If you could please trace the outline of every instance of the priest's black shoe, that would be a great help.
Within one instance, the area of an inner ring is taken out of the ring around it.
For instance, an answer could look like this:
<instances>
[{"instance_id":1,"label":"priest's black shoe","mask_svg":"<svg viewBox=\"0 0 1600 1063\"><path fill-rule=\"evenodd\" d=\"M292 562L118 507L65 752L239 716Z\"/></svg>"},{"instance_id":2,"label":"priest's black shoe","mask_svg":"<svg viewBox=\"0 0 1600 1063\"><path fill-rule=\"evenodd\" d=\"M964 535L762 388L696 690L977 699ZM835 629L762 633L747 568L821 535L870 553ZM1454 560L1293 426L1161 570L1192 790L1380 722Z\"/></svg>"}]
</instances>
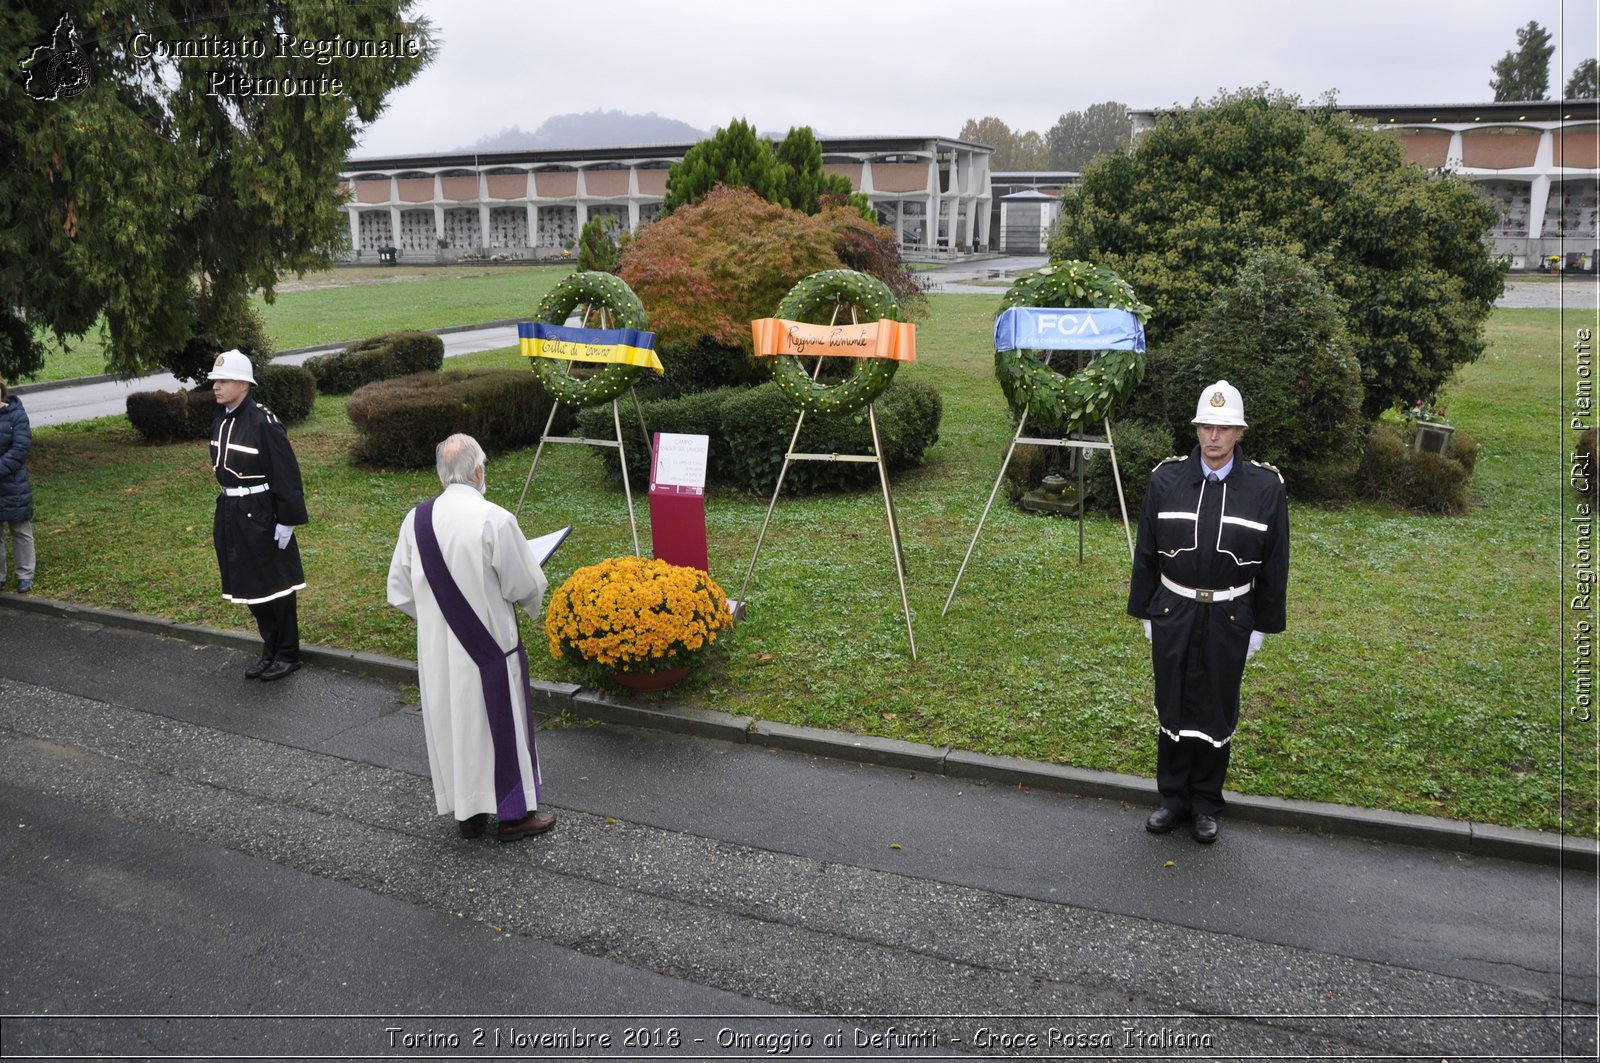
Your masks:
<instances>
[{"instance_id":1,"label":"priest's black shoe","mask_svg":"<svg viewBox=\"0 0 1600 1063\"><path fill-rule=\"evenodd\" d=\"M1192 837L1198 842L1205 844L1211 844L1217 840L1219 833L1218 822L1214 816L1203 814L1195 814L1192 819L1191 830Z\"/></svg>"},{"instance_id":2,"label":"priest's black shoe","mask_svg":"<svg viewBox=\"0 0 1600 1063\"><path fill-rule=\"evenodd\" d=\"M299 669L301 663L297 660L285 660L279 659L273 661L271 665L260 674L260 679L265 682L280 679Z\"/></svg>"},{"instance_id":3,"label":"priest's black shoe","mask_svg":"<svg viewBox=\"0 0 1600 1063\"><path fill-rule=\"evenodd\" d=\"M1182 813L1162 806L1150 815L1145 825L1148 832L1156 834L1164 834L1170 832L1184 817Z\"/></svg>"},{"instance_id":4,"label":"priest's black shoe","mask_svg":"<svg viewBox=\"0 0 1600 1063\"><path fill-rule=\"evenodd\" d=\"M250 679L256 679L261 677L263 673L267 671L272 663L272 657L263 657L248 668L244 673L245 678Z\"/></svg>"}]
</instances>

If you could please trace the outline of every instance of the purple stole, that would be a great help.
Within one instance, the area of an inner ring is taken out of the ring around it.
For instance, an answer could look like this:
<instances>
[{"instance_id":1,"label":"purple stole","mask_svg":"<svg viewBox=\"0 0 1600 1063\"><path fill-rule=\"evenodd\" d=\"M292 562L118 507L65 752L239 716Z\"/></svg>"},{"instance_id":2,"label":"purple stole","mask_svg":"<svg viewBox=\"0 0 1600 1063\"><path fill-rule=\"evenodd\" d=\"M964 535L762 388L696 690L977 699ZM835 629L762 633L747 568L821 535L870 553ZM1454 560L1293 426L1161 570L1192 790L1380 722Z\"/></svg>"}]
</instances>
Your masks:
<instances>
[{"instance_id":1,"label":"purple stole","mask_svg":"<svg viewBox=\"0 0 1600 1063\"><path fill-rule=\"evenodd\" d=\"M534 783L534 798L536 806L540 796L540 778L531 711L531 685L528 662L519 632L515 649L503 651L450 574L431 522L434 499L417 506L414 527L419 560L446 624L479 669L493 748L498 818L504 823L521 819L530 814L518 762L512 693L506 671L506 660L513 652L520 658L524 701L529 713L526 726Z\"/></svg>"}]
</instances>

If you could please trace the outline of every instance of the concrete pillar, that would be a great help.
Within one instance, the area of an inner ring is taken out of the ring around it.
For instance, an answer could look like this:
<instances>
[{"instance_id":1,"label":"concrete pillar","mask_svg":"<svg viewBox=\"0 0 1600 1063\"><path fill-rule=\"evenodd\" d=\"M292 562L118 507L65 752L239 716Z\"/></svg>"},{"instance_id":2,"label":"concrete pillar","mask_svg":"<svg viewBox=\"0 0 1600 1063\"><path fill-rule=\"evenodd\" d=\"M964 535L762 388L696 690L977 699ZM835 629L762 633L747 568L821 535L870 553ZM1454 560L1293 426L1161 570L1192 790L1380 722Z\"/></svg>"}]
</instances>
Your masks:
<instances>
[{"instance_id":1,"label":"concrete pillar","mask_svg":"<svg viewBox=\"0 0 1600 1063\"><path fill-rule=\"evenodd\" d=\"M480 241L482 246L486 248L490 245L491 241L490 215L491 211L488 204L480 202L478 207L480 226Z\"/></svg>"},{"instance_id":2,"label":"concrete pillar","mask_svg":"<svg viewBox=\"0 0 1600 1063\"><path fill-rule=\"evenodd\" d=\"M361 249L359 220L360 216L360 211L353 206L348 210L350 239L352 251L357 251Z\"/></svg>"},{"instance_id":3,"label":"concrete pillar","mask_svg":"<svg viewBox=\"0 0 1600 1063\"><path fill-rule=\"evenodd\" d=\"M525 204L527 219L527 246L535 249L538 245L538 231L537 227L538 219L538 205L530 198Z\"/></svg>"},{"instance_id":4,"label":"concrete pillar","mask_svg":"<svg viewBox=\"0 0 1600 1063\"><path fill-rule=\"evenodd\" d=\"M1529 240L1544 237L1543 227L1552 183L1548 173L1541 173L1533 178L1530 189L1529 226ZM1530 245L1530 256L1534 250Z\"/></svg>"},{"instance_id":5,"label":"concrete pillar","mask_svg":"<svg viewBox=\"0 0 1600 1063\"><path fill-rule=\"evenodd\" d=\"M441 202L437 202L437 191L436 200L432 207L435 227L435 249L438 249L438 240L445 239L444 208Z\"/></svg>"}]
</instances>

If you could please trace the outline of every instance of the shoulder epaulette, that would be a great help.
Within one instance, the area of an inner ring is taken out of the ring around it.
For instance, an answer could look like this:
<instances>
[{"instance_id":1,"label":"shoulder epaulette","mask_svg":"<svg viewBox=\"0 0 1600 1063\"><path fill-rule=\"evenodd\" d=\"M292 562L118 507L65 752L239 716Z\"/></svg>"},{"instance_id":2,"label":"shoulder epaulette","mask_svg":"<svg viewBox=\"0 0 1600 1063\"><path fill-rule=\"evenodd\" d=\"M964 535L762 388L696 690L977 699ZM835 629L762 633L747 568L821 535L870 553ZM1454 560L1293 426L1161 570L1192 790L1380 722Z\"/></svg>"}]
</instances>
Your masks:
<instances>
[{"instance_id":1,"label":"shoulder epaulette","mask_svg":"<svg viewBox=\"0 0 1600 1063\"><path fill-rule=\"evenodd\" d=\"M1173 455L1165 458L1152 467L1152 472L1164 465L1172 462L1185 460L1183 456Z\"/></svg>"},{"instance_id":2,"label":"shoulder epaulette","mask_svg":"<svg viewBox=\"0 0 1600 1063\"><path fill-rule=\"evenodd\" d=\"M1259 461L1251 460L1252 465L1271 471L1278 476L1280 483L1284 482L1281 472L1277 467L1269 463Z\"/></svg>"}]
</instances>

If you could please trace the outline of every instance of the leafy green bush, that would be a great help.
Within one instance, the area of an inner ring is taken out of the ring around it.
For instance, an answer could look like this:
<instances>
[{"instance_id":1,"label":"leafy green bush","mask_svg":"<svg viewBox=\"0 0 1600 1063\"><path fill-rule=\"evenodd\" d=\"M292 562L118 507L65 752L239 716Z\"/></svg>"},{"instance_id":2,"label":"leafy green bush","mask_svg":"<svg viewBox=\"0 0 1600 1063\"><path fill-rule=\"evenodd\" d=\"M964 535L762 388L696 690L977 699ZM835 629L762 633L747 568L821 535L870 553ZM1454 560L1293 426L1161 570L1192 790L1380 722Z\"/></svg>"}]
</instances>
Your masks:
<instances>
[{"instance_id":1,"label":"leafy green bush","mask_svg":"<svg viewBox=\"0 0 1600 1063\"><path fill-rule=\"evenodd\" d=\"M771 382L756 388L726 388L641 403L649 431L709 435L708 482L714 487L726 486L758 493L771 493L798 413ZM926 383L895 380L875 402L880 435L891 472L919 463L928 447L937 440L943 404L936 390ZM870 450L870 430L864 413L842 417L808 416L796 449L811 453L867 454ZM877 483L875 466L863 462L798 462L791 465L783 490L795 494L862 488ZM647 483L649 454L633 444L639 432L625 412L622 427L628 452L630 483ZM583 436L611 439L615 432L609 407L584 410L578 419ZM597 450L612 479L621 482L615 449Z\"/></svg>"},{"instance_id":2,"label":"leafy green bush","mask_svg":"<svg viewBox=\"0 0 1600 1063\"><path fill-rule=\"evenodd\" d=\"M479 369L417 374L367 384L353 393L345 406L350 419L361 434L349 454L353 463L392 468L425 468L434 465L436 444L455 432L473 435L490 455L536 443L550 413L551 401L531 372L506 369ZM566 431L572 424L570 414L558 417L552 432Z\"/></svg>"},{"instance_id":3,"label":"leafy green bush","mask_svg":"<svg viewBox=\"0 0 1600 1063\"><path fill-rule=\"evenodd\" d=\"M1117 271L1155 308L1146 328L1153 346L1165 343L1200 314L1216 288L1231 282L1254 248L1276 248L1308 258L1347 306L1347 326L1365 387L1363 414L1370 419L1400 402L1437 393L1458 366L1475 361L1485 347L1481 328L1503 286L1503 270L1482 241L1495 211L1466 180L1406 163L1394 136L1363 127L1331 105L1301 108L1296 97L1253 89L1167 112L1131 146L1089 164L1075 193L1062 199L1062 218L1049 247L1053 258L1091 260Z\"/></svg>"},{"instance_id":4,"label":"leafy green bush","mask_svg":"<svg viewBox=\"0 0 1600 1063\"><path fill-rule=\"evenodd\" d=\"M640 403L649 433L699 434L709 436L708 481L714 485L721 484L731 456L721 426L722 407L728 400L746 389L737 386L653 399L641 397ZM621 405L623 440L629 464L630 483L636 490L648 484L650 454L643 441L630 403L624 401ZM587 438L612 439L616 431L611 407L608 403L580 411L577 418L580 433ZM595 448L595 453L603 460L609 477L621 483L617 450L610 448Z\"/></svg>"},{"instance_id":5,"label":"leafy green bush","mask_svg":"<svg viewBox=\"0 0 1600 1063\"><path fill-rule=\"evenodd\" d=\"M722 406L722 426L732 458L727 481L753 492L770 493L777 481L797 413L774 382L735 395ZM937 441L943 403L936 389L922 381L894 380L874 402L884 455L890 473L920 463L928 447ZM806 453L867 454L871 449L871 435L865 411L841 417L808 416L795 448ZM860 489L877 483L877 471L871 463L802 461L791 464L784 486L785 493L796 495L823 491Z\"/></svg>"},{"instance_id":6,"label":"leafy green bush","mask_svg":"<svg viewBox=\"0 0 1600 1063\"><path fill-rule=\"evenodd\" d=\"M1112 432L1117 454L1117 463L1130 522L1137 519L1150 476L1155 466L1168 456L1187 454L1192 446L1175 448L1173 434L1167 424L1133 420L1120 420L1113 423ZM1116 485L1107 451L1091 451L1089 471L1091 497L1097 509L1120 515Z\"/></svg>"},{"instance_id":7,"label":"leafy green bush","mask_svg":"<svg viewBox=\"0 0 1600 1063\"><path fill-rule=\"evenodd\" d=\"M1242 391L1248 425L1243 444L1247 456L1280 468L1291 492L1300 497L1331 498L1344 494L1361 456L1363 419L1360 370L1346 335L1342 303L1306 262L1278 250L1253 251L1230 284L1217 289L1205 309L1156 357L1152 375L1159 375L1164 417L1175 439L1189 438L1197 396L1215 380L1226 379Z\"/></svg>"},{"instance_id":8,"label":"leafy green bush","mask_svg":"<svg viewBox=\"0 0 1600 1063\"><path fill-rule=\"evenodd\" d=\"M691 341L680 340L667 345L658 352L666 371L663 377L653 373L641 374L641 383L660 390L661 394L682 394L731 386L754 386L770 379L768 369L751 356L744 347L721 343L707 336Z\"/></svg>"},{"instance_id":9,"label":"leafy green bush","mask_svg":"<svg viewBox=\"0 0 1600 1063\"><path fill-rule=\"evenodd\" d=\"M318 392L316 381L312 373L302 366L288 365L268 365L256 370L257 384L252 390L256 401L267 407L286 425L293 425L304 421L311 414Z\"/></svg>"},{"instance_id":10,"label":"leafy green bush","mask_svg":"<svg viewBox=\"0 0 1600 1063\"><path fill-rule=\"evenodd\" d=\"M1364 498L1424 512L1454 514L1464 513L1469 505L1466 488L1470 473L1466 465L1452 457L1408 450L1400 433L1388 424L1377 424L1369 431L1364 455L1355 477L1356 488Z\"/></svg>"},{"instance_id":11,"label":"leafy green bush","mask_svg":"<svg viewBox=\"0 0 1600 1063\"><path fill-rule=\"evenodd\" d=\"M1003 486L1007 496L1011 502L1018 503L1026 492L1039 488L1044 477L1059 467L1061 457L1054 448L1031 445L1017 445L1005 470ZM1004 461L1006 452L1011 448L1008 443L997 452L997 461Z\"/></svg>"},{"instance_id":12,"label":"leafy green bush","mask_svg":"<svg viewBox=\"0 0 1600 1063\"><path fill-rule=\"evenodd\" d=\"M203 439L208 437L217 406L209 385L199 388L174 391L145 391L130 394L126 401L126 414L131 425L148 441L162 443L178 440Z\"/></svg>"},{"instance_id":13,"label":"leafy green bush","mask_svg":"<svg viewBox=\"0 0 1600 1063\"><path fill-rule=\"evenodd\" d=\"M1479 446L1475 438L1458 429L1452 435L1447 451L1447 456L1461 464L1469 477L1474 473L1479 450Z\"/></svg>"},{"instance_id":14,"label":"leafy green bush","mask_svg":"<svg viewBox=\"0 0 1600 1063\"><path fill-rule=\"evenodd\" d=\"M318 390L330 394L347 394L368 383L422 372L439 370L443 364L444 343L436 334L414 331L400 331L359 340L334 353L312 357L304 365L313 374Z\"/></svg>"}]
</instances>

